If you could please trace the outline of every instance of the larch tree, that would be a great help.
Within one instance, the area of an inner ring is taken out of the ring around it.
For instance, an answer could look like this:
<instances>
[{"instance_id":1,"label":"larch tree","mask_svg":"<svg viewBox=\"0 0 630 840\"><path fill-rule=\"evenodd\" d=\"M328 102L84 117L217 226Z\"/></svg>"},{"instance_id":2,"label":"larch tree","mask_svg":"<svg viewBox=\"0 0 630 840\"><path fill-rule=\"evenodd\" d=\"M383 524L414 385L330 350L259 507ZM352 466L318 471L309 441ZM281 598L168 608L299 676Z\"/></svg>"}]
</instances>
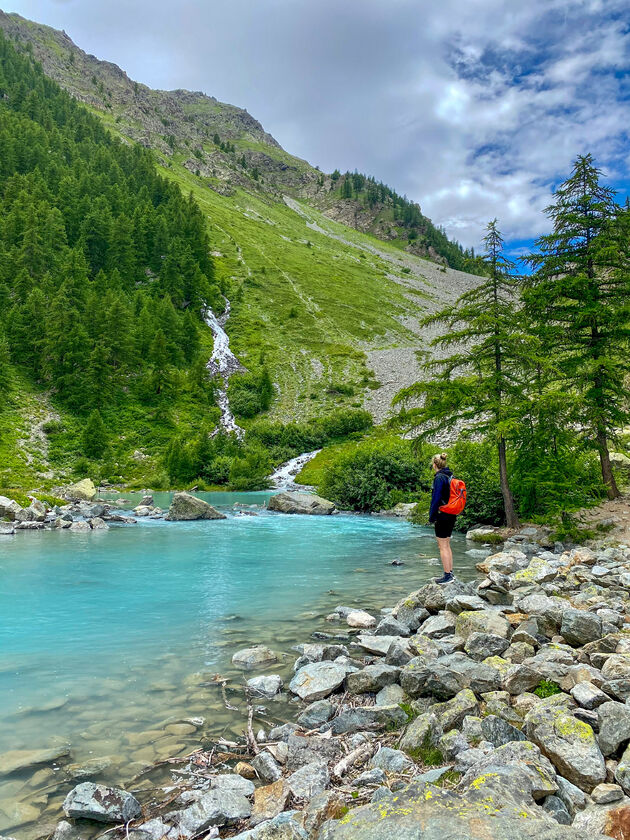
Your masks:
<instances>
[{"instance_id":1,"label":"larch tree","mask_svg":"<svg viewBox=\"0 0 630 840\"><path fill-rule=\"evenodd\" d=\"M630 420L630 402L625 384L630 368L630 213L615 203L615 192L601 183L602 174L589 154L576 158L571 176L556 190L553 202L545 211L553 223L553 231L536 240L537 252L527 258L533 270L525 295L528 310L538 333L555 362L566 388L576 396L579 409L575 422L598 451L603 481L610 500L620 495L609 459L609 440Z\"/></svg>"},{"instance_id":2,"label":"larch tree","mask_svg":"<svg viewBox=\"0 0 630 840\"><path fill-rule=\"evenodd\" d=\"M401 425L425 438L447 429L473 426L477 433L487 435L496 440L501 488L507 527L514 528L520 525L509 481L507 458L507 439L517 413L522 390L522 372L533 349L531 340L522 330L519 315L519 278L513 274L514 266L503 253L504 243L495 218L487 227L484 258L487 274L479 285L460 296L456 303L423 320L423 325L443 327L440 333L431 343L440 356L425 363L426 379L401 390L394 399L394 404L401 406L398 420Z\"/></svg>"}]
</instances>

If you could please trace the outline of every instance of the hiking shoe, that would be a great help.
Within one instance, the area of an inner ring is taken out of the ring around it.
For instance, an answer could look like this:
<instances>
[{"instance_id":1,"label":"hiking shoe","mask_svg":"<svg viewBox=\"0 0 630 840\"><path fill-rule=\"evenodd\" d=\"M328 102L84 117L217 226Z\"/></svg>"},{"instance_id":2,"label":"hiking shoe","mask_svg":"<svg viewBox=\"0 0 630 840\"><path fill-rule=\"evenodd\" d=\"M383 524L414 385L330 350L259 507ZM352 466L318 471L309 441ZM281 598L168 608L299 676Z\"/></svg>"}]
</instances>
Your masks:
<instances>
[{"instance_id":1,"label":"hiking shoe","mask_svg":"<svg viewBox=\"0 0 630 840\"><path fill-rule=\"evenodd\" d=\"M444 584L452 582L454 580L454 576L452 572L448 573L444 573L442 577L435 579L436 584Z\"/></svg>"}]
</instances>

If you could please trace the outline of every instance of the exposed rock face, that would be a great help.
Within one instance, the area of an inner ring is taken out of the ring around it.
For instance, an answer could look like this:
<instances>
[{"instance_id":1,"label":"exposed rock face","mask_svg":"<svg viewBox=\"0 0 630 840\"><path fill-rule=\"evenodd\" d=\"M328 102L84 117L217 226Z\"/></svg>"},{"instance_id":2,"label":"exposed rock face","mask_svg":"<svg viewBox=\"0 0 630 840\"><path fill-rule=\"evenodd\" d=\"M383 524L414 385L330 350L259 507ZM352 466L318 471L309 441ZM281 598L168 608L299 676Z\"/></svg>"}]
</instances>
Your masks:
<instances>
[{"instance_id":1,"label":"exposed rock face","mask_svg":"<svg viewBox=\"0 0 630 840\"><path fill-rule=\"evenodd\" d=\"M127 822L140 816L142 812L141 806L134 796L126 791L88 782L84 782L73 789L66 797L63 804L64 811L68 817L79 819L88 819L96 822L109 823Z\"/></svg>"},{"instance_id":2,"label":"exposed rock face","mask_svg":"<svg viewBox=\"0 0 630 840\"><path fill-rule=\"evenodd\" d=\"M213 520L220 520L228 518L206 502L186 492L179 492L174 494L166 519L170 521Z\"/></svg>"},{"instance_id":3,"label":"exposed rock face","mask_svg":"<svg viewBox=\"0 0 630 840\"><path fill-rule=\"evenodd\" d=\"M283 492L271 497L268 503L268 509L272 511L291 514L330 515L335 509L335 504L317 495L296 491L294 492Z\"/></svg>"},{"instance_id":4,"label":"exposed rock face","mask_svg":"<svg viewBox=\"0 0 630 840\"><path fill-rule=\"evenodd\" d=\"M71 501L93 501L96 497L97 491L92 479L86 478L66 488L64 492L65 498Z\"/></svg>"}]
</instances>

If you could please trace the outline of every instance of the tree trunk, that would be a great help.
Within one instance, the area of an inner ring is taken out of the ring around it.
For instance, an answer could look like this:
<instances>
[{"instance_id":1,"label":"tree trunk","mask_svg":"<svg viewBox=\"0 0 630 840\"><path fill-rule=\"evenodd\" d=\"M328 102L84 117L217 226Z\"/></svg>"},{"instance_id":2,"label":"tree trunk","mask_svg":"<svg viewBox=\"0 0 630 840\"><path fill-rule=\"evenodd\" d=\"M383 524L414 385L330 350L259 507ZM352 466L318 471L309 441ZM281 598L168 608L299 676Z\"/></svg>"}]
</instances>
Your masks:
<instances>
[{"instance_id":1,"label":"tree trunk","mask_svg":"<svg viewBox=\"0 0 630 840\"><path fill-rule=\"evenodd\" d=\"M606 487L608 498L612 500L620 496L620 492L617 486L612 469L610 459L606 434L602 429L597 432L597 443L600 455L600 461L603 481Z\"/></svg>"},{"instance_id":2,"label":"tree trunk","mask_svg":"<svg viewBox=\"0 0 630 840\"><path fill-rule=\"evenodd\" d=\"M506 452L506 446L505 439L501 437L498 443L500 482L503 497L506 520L506 524L508 528L518 528L520 524L514 505L512 494L509 485L507 473Z\"/></svg>"}]
</instances>

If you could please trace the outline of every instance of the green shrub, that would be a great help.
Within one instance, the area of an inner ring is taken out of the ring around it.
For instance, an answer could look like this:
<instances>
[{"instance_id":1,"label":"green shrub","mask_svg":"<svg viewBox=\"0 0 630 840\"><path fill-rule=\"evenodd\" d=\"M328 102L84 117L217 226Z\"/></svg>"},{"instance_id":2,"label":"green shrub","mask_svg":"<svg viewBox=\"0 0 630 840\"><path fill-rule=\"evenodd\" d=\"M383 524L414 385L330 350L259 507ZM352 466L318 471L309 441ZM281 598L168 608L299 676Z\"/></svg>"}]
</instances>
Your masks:
<instances>
[{"instance_id":1,"label":"green shrub","mask_svg":"<svg viewBox=\"0 0 630 840\"><path fill-rule=\"evenodd\" d=\"M366 512L380 510L391 507L395 500L400 501L427 488L428 476L426 464L422 463L414 453L409 442L391 439L383 441L365 441L352 451L343 453L325 469L320 492L342 508Z\"/></svg>"},{"instance_id":2,"label":"green shrub","mask_svg":"<svg viewBox=\"0 0 630 840\"><path fill-rule=\"evenodd\" d=\"M533 691L539 698L546 698L561 693L562 690L558 684L552 681L543 679Z\"/></svg>"}]
</instances>

